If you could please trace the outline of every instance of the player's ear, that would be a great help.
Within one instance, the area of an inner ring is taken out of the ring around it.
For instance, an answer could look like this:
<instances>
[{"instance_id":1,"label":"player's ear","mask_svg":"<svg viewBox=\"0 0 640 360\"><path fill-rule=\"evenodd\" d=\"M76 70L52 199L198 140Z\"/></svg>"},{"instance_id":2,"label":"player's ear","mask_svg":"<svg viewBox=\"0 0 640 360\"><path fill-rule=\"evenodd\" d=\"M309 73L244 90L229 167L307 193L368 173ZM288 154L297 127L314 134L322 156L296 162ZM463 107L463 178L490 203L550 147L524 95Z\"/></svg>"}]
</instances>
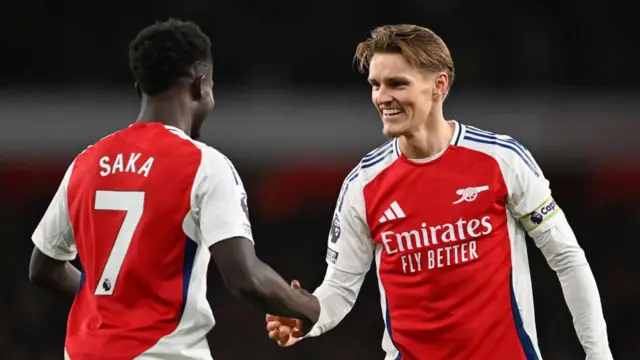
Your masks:
<instances>
[{"instance_id":1,"label":"player's ear","mask_svg":"<svg viewBox=\"0 0 640 360\"><path fill-rule=\"evenodd\" d=\"M442 98L446 95L447 89L449 82L448 76L447 74L443 72L438 72L440 73L436 73L435 80L435 85L433 93L433 98L435 99Z\"/></svg>"},{"instance_id":2,"label":"player's ear","mask_svg":"<svg viewBox=\"0 0 640 360\"><path fill-rule=\"evenodd\" d=\"M192 95L194 99L194 100L198 100L202 98L205 91L204 86L206 86L205 83L205 77L204 75L200 75L196 77L192 83L191 90Z\"/></svg>"}]
</instances>

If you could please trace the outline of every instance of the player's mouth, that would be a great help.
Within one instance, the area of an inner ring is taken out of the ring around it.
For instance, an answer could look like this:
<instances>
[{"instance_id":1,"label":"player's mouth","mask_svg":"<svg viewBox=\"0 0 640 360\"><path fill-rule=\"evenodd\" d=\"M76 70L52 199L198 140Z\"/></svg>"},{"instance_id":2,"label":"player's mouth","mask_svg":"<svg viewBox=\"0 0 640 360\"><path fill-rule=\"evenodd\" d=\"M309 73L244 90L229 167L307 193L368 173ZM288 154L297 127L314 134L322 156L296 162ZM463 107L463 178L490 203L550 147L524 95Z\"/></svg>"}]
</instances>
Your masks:
<instances>
[{"instance_id":1,"label":"player's mouth","mask_svg":"<svg viewBox=\"0 0 640 360\"><path fill-rule=\"evenodd\" d=\"M383 108L385 109L381 109L382 117L384 121L392 121L399 120L404 114L404 110L400 108Z\"/></svg>"}]
</instances>

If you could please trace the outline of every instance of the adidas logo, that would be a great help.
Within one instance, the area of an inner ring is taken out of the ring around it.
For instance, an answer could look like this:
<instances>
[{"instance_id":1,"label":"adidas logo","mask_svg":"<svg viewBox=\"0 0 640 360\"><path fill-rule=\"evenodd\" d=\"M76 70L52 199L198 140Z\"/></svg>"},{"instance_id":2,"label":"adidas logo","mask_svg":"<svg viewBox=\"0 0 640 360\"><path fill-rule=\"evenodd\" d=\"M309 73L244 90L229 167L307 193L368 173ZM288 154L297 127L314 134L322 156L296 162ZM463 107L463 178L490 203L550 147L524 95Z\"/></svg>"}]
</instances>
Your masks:
<instances>
[{"instance_id":1,"label":"adidas logo","mask_svg":"<svg viewBox=\"0 0 640 360\"><path fill-rule=\"evenodd\" d=\"M380 223L383 223L387 221L396 219L405 218L406 216L405 214L396 201L394 201L390 206L384 213L384 214L379 220Z\"/></svg>"}]
</instances>

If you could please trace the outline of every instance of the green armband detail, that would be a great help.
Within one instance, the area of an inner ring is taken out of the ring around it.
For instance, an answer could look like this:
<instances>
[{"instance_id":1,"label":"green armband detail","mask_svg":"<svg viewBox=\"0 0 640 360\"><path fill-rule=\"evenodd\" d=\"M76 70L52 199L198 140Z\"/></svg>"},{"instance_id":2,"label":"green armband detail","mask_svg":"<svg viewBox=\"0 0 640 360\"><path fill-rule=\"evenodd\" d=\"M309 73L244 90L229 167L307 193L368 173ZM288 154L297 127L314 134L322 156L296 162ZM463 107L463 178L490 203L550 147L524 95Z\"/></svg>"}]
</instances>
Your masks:
<instances>
[{"instance_id":1,"label":"green armband detail","mask_svg":"<svg viewBox=\"0 0 640 360\"><path fill-rule=\"evenodd\" d=\"M520 220L521 223L527 232L531 232L553 217L561 211L560 207L556 203L554 199L550 195L546 200L533 211L527 215L521 217Z\"/></svg>"}]
</instances>

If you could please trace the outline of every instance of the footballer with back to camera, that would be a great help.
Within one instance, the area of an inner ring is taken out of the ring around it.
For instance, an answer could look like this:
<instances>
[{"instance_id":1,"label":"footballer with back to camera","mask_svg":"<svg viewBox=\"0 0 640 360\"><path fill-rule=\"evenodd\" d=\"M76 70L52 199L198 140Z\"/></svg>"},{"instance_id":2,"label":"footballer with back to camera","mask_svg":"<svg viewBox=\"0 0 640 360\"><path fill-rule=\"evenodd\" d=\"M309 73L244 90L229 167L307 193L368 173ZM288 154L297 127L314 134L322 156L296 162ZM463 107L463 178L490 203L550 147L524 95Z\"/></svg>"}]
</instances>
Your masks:
<instances>
[{"instance_id":1,"label":"footballer with back to camera","mask_svg":"<svg viewBox=\"0 0 640 360\"><path fill-rule=\"evenodd\" d=\"M552 198L549 184L530 152L514 139L444 118L443 103L454 80L453 60L445 43L432 30L414 25L387 25L375 29L369 38L357 47L355 58L362 72L368 71L372 100L382 119L383 132L390 140L365 156L345 180L339 195L329 237L325 280L313 293L321 305L320 319L306 337L318 336L335 327L353 307L365 275L375 259L385 329L381 345L388 360L537 360L543 357L538 345L525 234L529 234L557 275L580 342L588 360L612 360L606 327L597 286L585 255L560 207ZM282 346L291 346L304 338L295 319L266 315L268 335Z\"/></svg>"},{"instance_id":2,"label":"footballer with back to camera","mask_svg":"<svg viewBox=\"0 0 640 360\"><path fill-rule=\"evenodd\" d=\"M129 45L129 61L141 99L141 110L135 123L102 139L79 154L68 169L53 199L32 237L35 247L31 258L29 276L34 283L74 300L67 323L64 359L79 360L184 359L207 360L212 358L205 336L215 324L206 296L206 270L212 256L225 283L233 293L268 313L304 319L309 330L320 314L318 301L292 288L275 272L256 257L243 184L230 160L215 149L195 140L206 116L214 107L210 39L193 23L170 19L143 29ZM82 273L70 263L77 255L83 268Z\"/></svg>"}]
</instances>

